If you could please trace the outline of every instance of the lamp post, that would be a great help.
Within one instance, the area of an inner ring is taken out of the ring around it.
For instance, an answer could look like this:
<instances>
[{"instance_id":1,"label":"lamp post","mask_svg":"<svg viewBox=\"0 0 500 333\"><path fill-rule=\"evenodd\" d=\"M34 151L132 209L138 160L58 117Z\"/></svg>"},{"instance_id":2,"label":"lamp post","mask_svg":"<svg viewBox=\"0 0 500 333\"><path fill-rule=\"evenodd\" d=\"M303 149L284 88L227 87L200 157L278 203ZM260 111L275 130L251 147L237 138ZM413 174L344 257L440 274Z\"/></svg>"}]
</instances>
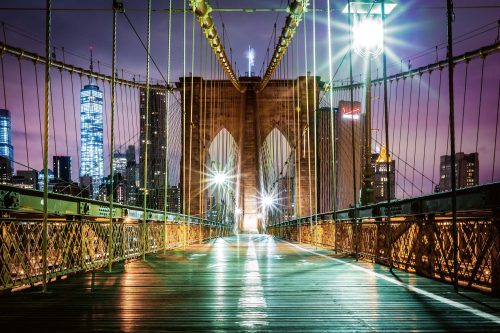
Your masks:
<instances>
[{"instance_id":1,"label":"lamp post","mask_svg":"<svg viewBox=\"0 0 500 333\"><path fill-rule=\"evenodd\" d=\"M363 180L360 199L362 205L366 205L374 202L373 178L371 164L372 155L371 136L371 60L377 57L382 53L384 40L382 18L382 2L384 5L385 14L389 14L397 5L390 1L377 2L375 1L365 0L363 1L352 1L344 8L343 12L349 15L353 15L354 23L352 27L352 47L356 53L365 59L366 63L365 100L365 116L363 136Z\"/></svg>"},{"instance_id":2,"label":"lamp post","mask_svg":"<svg viewBox=\"0 0 500 333\"><path fill-rule=\"evenodd\" d=\"M273 208L275 204L275 200L273 195L271 194L264 194L261 199L262 205L264 209L263 214L262 220L266 222L267 223L263 223L263 229L265 229L265 227L269 221L270 217L270 212L272 208Z\"/></svg>"},{"instance_id":3,"label":"lamp post","mask_svg":"<svg viewBox=\"0 0 500 333\"><path fill-rule=\"evenodd\" d=\"M216 171L214 175L212 180L216 188L216 220L219 225L218 227L219 229L219 237L222 225L222 219L223 215L221 211L221 199L220 190L225 184L227 180L227 176L224 172L220 171Z\"/></svg>"}]
</instances>

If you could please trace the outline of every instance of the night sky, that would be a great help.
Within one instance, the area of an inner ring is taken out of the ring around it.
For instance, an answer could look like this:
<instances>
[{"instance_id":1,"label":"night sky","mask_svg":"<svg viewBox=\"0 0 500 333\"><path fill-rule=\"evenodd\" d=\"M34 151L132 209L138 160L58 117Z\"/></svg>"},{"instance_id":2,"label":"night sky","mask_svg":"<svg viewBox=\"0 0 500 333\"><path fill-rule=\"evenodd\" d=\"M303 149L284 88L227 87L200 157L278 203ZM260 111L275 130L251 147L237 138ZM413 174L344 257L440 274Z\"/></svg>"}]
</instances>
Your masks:
<instances>
[{"instance_id":1,"label":"night sky","mask_svg":"<svg viewBox=\"0 0 500 333\"><path fill-rule=\"evenodd\" d=\"M388 74L400 72L402 59L406 70L409 59L413 68L445 59L446 19L446 0L403 0L387 20ZM100 62L102 72L109 73L111 60L111 1L95 0L54 0L54 9L76 9L53 11L53 44L58 47L56 54L59 60L62 56L60 47L65 47L66 63L87 67L89 62L89 46L93 47L95 60ZM481 168L481 183L491 181L500 71L500 55L488 56L485 60L481 108L479 102L482 64L480 59L472 61L469 67L463 135L463 151L474 152L477 129L477 113L481 110L478 148ZM259 75L276 22L278 37L284 24L285 12L241 13L213 12L212 16L222 39L222 19L225 25L226 53L231 47L233 58L241 75L246 71L247 62L245 55L249 45L256 51L254 72ZM500 0L482 0L478 1L456 0L454 33L457 37L483 27L479 32L459 38L455 46L455 55L493 43L497 37L496 21L500 19ZM14 1L0 0L0 20L6 23L7 44L44 55L44 11L35 9L44 7L45 1L38 0ZM77 176L76 140L79 126L74 127L73 104L69 75L64 74L63 85L65 90L66 130L65 135L61 87L58 70L53 72L54 117L59 154L65 154L68 141L68 151L73 157L73 179ZM25 149L25 136L18 61L15 57L5 56L5 75L7 95L7 107L12 113L13 140L16 162L27 164ZM137 80L144 80L146 55L143 48L123 16L118 17L118 44L117 67L121 77L121 69L125 69L125 77L129 79L135 74ZM24 104L29 145L30 166L40 170L42 166L34 69L31 62L23 61ZM332 33L333 67L335 71L348 50L347 15L340 13L347 1L332 1ZM168 13L157 11L152 14L151 54L166 77ZM172 25L172 67L171 80L176 81L183 73L183 13L174 13ZM321 11L316 14L317 73L324 82L328 80L326 13ZM147 0L124 0L124 6L134 26L145 42ZM313 72L312 35L312 11L305 16L308 49L308 69L304 65L304 20L296 37L301 56L299 73ZM277 0L228 1L222 0L210 0L210 4L216 8L285 8L287 1ZM440 107L439 130L437 150L438 156L446 152L446 129L448 109L447 80L443 77ZM463 104L465 67L460 65L456 67L456 82L457 126L461 125ZM430 113L434 115L438 102L438 73L433 73L429 93ZM187 45L186 74L189 75L191 62L191 37L192 15L187 13ZM413 140L417 139L420 150L415 151L417 160L422 157L423 122L421 117L418 129L412 126ZM413 105L409 104L409 84L402 110L416 112L417 78L413 82ZM353 54L353 67L355 80L359 80L364 65L359 56ZM199 75L199 30L196 22L195 45L195 75ZM335 81L348 78L348 57L340 66ZM422 77L423 87L420 108L427 103L427 75ZM78 116L80 80L74 79L75 106ZM43 67L39 66L40 102L43 108ZM153 9L168 8L168 1L153 0ZM381 75L380 58L372 64L373 76ZM425 175L432 176L432 161L424 161L423 168ZM152 66L153 82L162 79L160 73ZM316 0L316 8L326 8L326 1ZM183 1L173 1L173 8L182 8ZM493 180L500 180L500 166L493 176ZM137 105L128 104L130 111L138 113ZM32 10L6 10L13 7L32 8ZM118 143L125 144L125 135L134 136L129 130ZM391 108L393 103L395 87L391 85ZM484 6L490 8L457 8L472 5L479 7ZM428 125L437 127L433 116ZM437 54L432 50L436 45L440 45ZM122 97L132 99L125 90ZM1 94L0 105L3 108L4 100ZM432 191L430 182L425 191ZM51 156L56 147L51 144ZM272 41L269 49L272 54L273 46Z\"/></svg>"}]
</instances>

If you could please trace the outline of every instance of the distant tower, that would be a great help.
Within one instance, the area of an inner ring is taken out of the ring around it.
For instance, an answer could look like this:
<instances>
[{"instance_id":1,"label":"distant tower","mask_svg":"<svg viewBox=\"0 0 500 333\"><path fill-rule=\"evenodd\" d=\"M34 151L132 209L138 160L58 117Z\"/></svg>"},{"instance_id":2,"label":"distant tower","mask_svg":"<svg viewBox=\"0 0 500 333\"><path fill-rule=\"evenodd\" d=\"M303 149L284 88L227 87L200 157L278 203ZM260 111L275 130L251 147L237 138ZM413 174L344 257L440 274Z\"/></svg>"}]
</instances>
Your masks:
<instances>
[{"instance_id":1,"label":"distant tower","mask_svg":"<svg viewBox=\"0 0 500 333\"><path fill-rule=\"evenodd\" d=\"M385 145L382 145L381 149L379 153L372 154L371 166L372 170L374 195L375 202L387 201L387 184L390 179L390 198L395 199L396 178L395 177L395 161L390 156ZM387 164L389 167L389 174L387 171Z\"/></svg>"},{"instance_id":2,"label":"distant tower","mask_svg":"<svg viewBox=\"0 0 500 333\"><path fill-rule=\"evenodd\" d=\"M14 170L14 166L13 162L14 158L13 155L14 155L12 143L11 138L11 121L10 112L5 109L0 109L0 157L7 158L10 162L10 172L12 173Z\"/></svg>"},{"instance_id":3,"label":"distant tower","mask_svg":"<svg viewBox=\"0 0 500 333\"><path fill-rule=\"evenodd\" d=\"M152 88L149 92L149 136L147 141L148 157L148 173L147 177L148 193L148 200L147 207L154 209L163 209L164 203L164 191L166 174L165 169L166 142L165 141L165 117L167 116L166 101L166 93ZM146 140L145 135L145 130L146 126L145 117L146 110L145 103L146 93L145 89L140 89L140 142L141 142L139 159L140 165L140 187L144 189L144 149ZM139 201L143 199L143 191L139 196ZM142 201L137 202L142 205Z\"/></svg>"},{"instance_id":4,"label":"distant tower","mask_svg":"<svg viewBox=\"0 0 500 333\"><path fill-rule=\"evenodd\" d=\"M71 161L71 157L69 156L53 156L53 169L55 179L58 180L67 182L71 182L72 178Z\"/></svg>"},{"instance_id":5,"label":"distant tower","mask_svg":"<svg viewBox=\"0 0 500 333\"><path fill-rule=\"evenodd\" d=\"M87 176L92 178L92 197L97 198L102 180L104 176L103 130L103 93L95 83L91 76L88 85L85 85L80 94L81 102L81 156L80 177ZM93 71L92 49L91 56L90 70Z\"/></svg>"},{"instance_id":6,"label":"distant tower","mask_svg":"<svg viewBox=\"0 0 500 333\"><path fill-rule=\"evenodd\" d=\"M457 152L455 157L456 163L456 187L461 188L479 185L479 159L477 151L469 154L461 152ZM452 189L451 178L451 155L444 155L440 157L440 180L439 185L436 189L436 192L450 191Z\"/></svg>"}]
</instances>

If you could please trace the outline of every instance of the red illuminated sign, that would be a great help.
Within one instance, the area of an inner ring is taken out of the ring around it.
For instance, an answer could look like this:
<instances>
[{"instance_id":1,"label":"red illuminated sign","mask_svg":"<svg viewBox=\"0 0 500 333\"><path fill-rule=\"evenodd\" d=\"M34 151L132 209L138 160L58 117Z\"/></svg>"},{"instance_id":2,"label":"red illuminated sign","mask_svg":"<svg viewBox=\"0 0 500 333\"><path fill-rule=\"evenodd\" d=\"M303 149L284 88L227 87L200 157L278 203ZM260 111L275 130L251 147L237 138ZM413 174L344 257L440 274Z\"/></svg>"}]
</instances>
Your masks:
<instances>
[{"instance_id":1,"label":"red illuminated sign","mask_svg":"<svg viewBox=\"0 0 500 333\"><path fill-rule=\"evenodd\" d=\"M343 116L350 116L359 115L361 112L361 103L359 102L353 102L352 105L352 110L351 107L351 102L349 101L340 101L339 104L339 109Z\"/></svg>"}]
</instances>

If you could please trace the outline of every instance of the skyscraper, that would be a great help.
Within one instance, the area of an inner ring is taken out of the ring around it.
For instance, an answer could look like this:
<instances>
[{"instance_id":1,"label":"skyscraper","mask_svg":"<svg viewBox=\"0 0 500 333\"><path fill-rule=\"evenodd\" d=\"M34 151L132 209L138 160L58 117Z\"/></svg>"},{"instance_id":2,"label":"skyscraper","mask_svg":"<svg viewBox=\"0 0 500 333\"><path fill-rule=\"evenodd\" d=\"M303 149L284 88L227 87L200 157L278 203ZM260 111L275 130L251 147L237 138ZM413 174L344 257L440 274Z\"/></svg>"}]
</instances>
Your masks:
<instances>
[{"instance_id":1,"label":"skyscraper","mask_svg":"<svg viewBox=\"0 0 500 333\"><path fill-rule=\"evenodd\" d=\"M12 182L14 186L27 189L38 189L38 172L35 170L18 170L16 176L13 176Z\"/></svg>"},{"instance_id":2,"label":"skyscraper","mask_svg":"<svg viewBox=\"0 0 500 333\"><path fill-rule=\"evenodd\" d=\"M145 119L146 109L145 105L146 93L144 89L140 89L140 140L141 144L140 149L140 163L139 167L140 187L144 189L144 149L146 141L145 132L146 126L149 127L147 140L148 154L148 172L147 176L148 196L148 200L147 207L155 209L163 209L164 204L165 166L166 147L165 134L165 117L167 116L166 107L166 93L156 89L149 90L149 120L147 125ZM139 203L142 204L143 194L139 194Z\"/></svg>"},{"instance_id":3,"label":"skyscraper","mask_svg":"<svg viewBox=\"0 0 500 333\"><path fill-rule=\"evenodd\" d=\"M11 161L7 158L2 156L0 156L0 184L11 184L13 175L12 165Z\"/></svg>"},{"instance_id":4,"label":"skyscraper","mask_svg":"<svg viewBox=\"0 0 500 333\"><path fill-rule=\"evenodd\" d=\"M59 181L67 182L71 182L72 178L71 156L53 156L53 164L54 178Z\"/></svg>"},{"instance_id":5,"label":"skyscraper","mask_svg":"<svg viewBox=\"0 0 500 333\"><path fill-rule=\"evenodd\" d=\"M330 107L319 108L317 114L317 167L318 177L321 181L319 186L318 197L318 208L320 213L334 211L334 197L335 193L333 185L333 171L331 129L331 111ZM335 107L334 112L339 111Z\"/></svg>"},{"instance_id":6,"label":"skyscraper","mask_svg":"<svg viewBox=\"0 0 500 333\"><path fill-rule=\"evenodd\" d=\"M4 109L0 109L0 157L3 157L9 159L11 165L10 168L12 174L14 170L14 155L12 143L11 138L11 119L9 110Z\"/></svg>"},{"instance_id":7,"label":"skyscraper","mask_svg":"<svg viewBox=\"0 0 500 333\"><path fill-rule=\"evenodd\" d=\"M81 157L80 176L88 176L92 178L92 197L97 198L104 173L103 138L103 94L97 85L94 85L92 78L88 85L85 85L81 92Z\"/></svg>"},{"instance_id":8,"label":"skyscraper","mask_svg":"<svg viewBox=\"0 0 500 333\"><path fill-rule=\"evenodd\" d=\"M362 131L363 119L361 112L361 102L354 102L351 110L351 101L340 101L338 111L335 115L336 123L336 146L335 153L337 165L336 171L337 179L337 209L346 209L354 206L354 191L356 191L356 199L359 203L359 198L362 176L362 158L363 136ZM354 180L356 185L354 188Z\"/></svg>"},{"instance_id":9,"label":"skyscraper","mask_svg":"<svg viewBox=\"0 0 500 333\"><path fill-rule=\"evenodd\" d=\"M387 151L386 147L382 145L380 153L372 154L371 167L372 168L374 196L375 202L387 201L387 185L389 178L391 187L390 190L390 198L393 199L395 198L395 162L390 156ZM387 160L389 163L389 176L387 173Z\"/></svg>"},{"instance_id":10,"label":"skyscraper","mask_svg":"<svg viewBox=\"0 0 500 333\"><path fill-rule=\"evenodd\" d=\"M456 187L459 188L474 186L479 184L479 160L477 152L468 154L461 152L455 153L456 181ZM451 180L451 155L444 155L440 157L440 180L439 185L436 189L436 192L450 191L452 189Z\"/></svg>"},{"instance_id":11,"label":"skyscraper","mask_svg":"<svg viewBox=\"0 0 500 333\"><path fill-rule=\"evenodd\" d=\"M114 175L122 175L120 176L124 178L126 177L127 159L127 155L126 153L122 153L116 150L113 154L113 169Z\"/></svg>"},{"instance_id":12,"label":"skyscraper","mask_svg":"<svg viewBox=\"0 0 500 333\"><path fill-rule=\"evenodd\" d=\"M126 172L125 176L126 186L126 200L129 205L137 205L138 183L137 185L138 178L135 145L129 145L126 152Z\"/></svg>"}]
</instances>

